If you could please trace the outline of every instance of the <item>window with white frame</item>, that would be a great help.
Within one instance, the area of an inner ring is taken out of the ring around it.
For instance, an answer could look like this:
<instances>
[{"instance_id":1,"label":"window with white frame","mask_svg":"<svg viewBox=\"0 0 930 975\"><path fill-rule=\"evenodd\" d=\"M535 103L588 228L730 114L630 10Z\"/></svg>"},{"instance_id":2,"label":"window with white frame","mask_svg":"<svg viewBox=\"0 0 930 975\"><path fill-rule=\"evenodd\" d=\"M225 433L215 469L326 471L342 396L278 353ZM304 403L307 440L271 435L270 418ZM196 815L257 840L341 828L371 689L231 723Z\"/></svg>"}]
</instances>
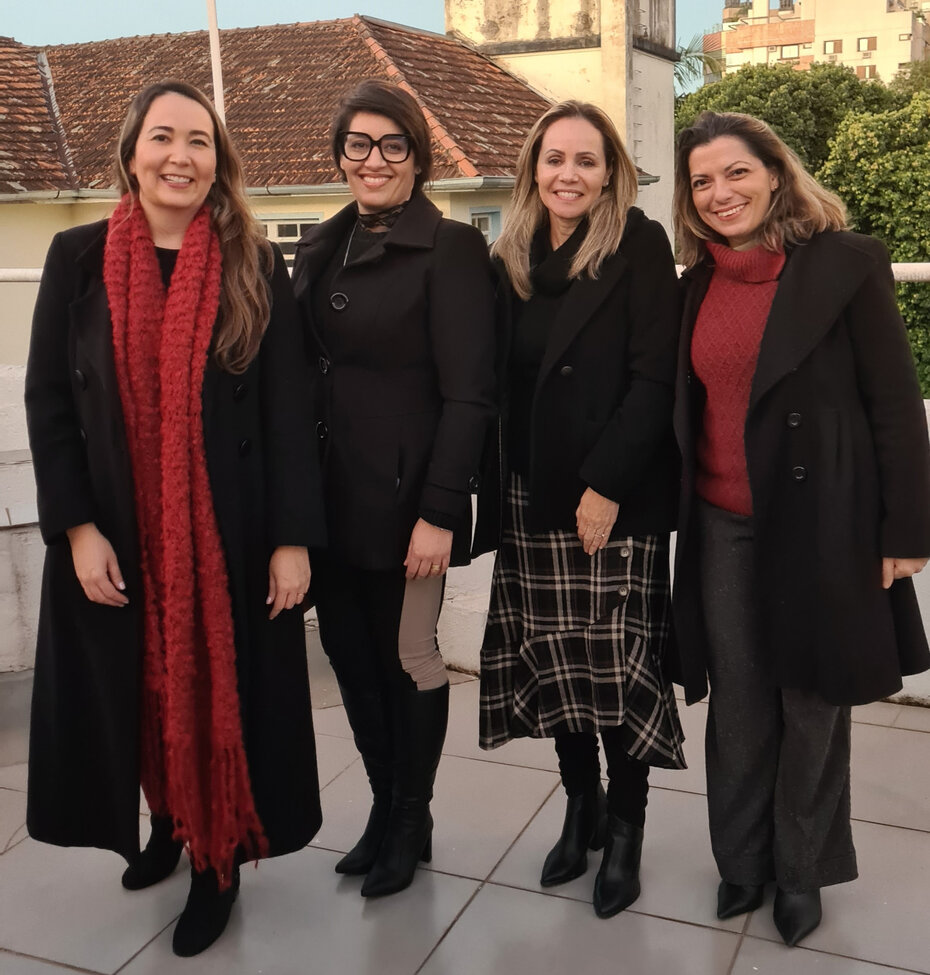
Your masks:
<instances>
[{"instance_id":1,"label":"window with white frame","mask_svg":"<svg viewBox=\"0 0 930 975\"><path fill-rule=\"evenodd\" d=\"M834 40L825 40L823 49L825 54L840 54L843 50L843 43L842 39L838 39Z\"/></svg>"},{"instance_id":2,"label":"window with white frame","mask_svg":"<svg viewBox=\"0 0 930 975\"><path fill-rule=\"evenodd\" d=\"M877 36L872 36L870 37L859 37L857 40L857 50L860 52L873 51L877 49Z\"/></svg>"},{"instance_id":3,"label":"window with white frame","mask_svg":"<svg viewBox=\"0 0 930 975\"><path fill-rule=\"evenodd\" d=\"M486 241L489 245L495 241L501 230L501 209L497 207L471 207L470 212L470 221L472 225L481 231Z\"/></svg>"},{"instance_id":4,"label":"window with white frame","mask_svg":"<svg viewBox=\"0 0 930 975\"><path fill-rule=\"evenodd\" d=\"M780 59L797 59L799 56L799 45L796 44L792 45L783 45L781 48Z\"/></svg>"},{"instance_id":5,"label":"window with white frame","mask_svg":"<svg viewBox=\"0 0 930 975\"><path fill-rule=\"evenodd\" d=\"M866 80L875 79L877 76L877 67L873 64L856 66L856 74L859 79Z\"/></svg>"},{"instance_id":6,"label":"window with white frame","mask_svg":"<svg viewBox=\"0 0 930 975\"><path fill-rule=\"evenodd\" d=\"M260 221L269 240L276 242L280 246L288 268L292 270L297 241L312 226L321 222L322 215L303 215L298 217L276 216L272 219L264 218Z\"/></svg>"}]
</instances>

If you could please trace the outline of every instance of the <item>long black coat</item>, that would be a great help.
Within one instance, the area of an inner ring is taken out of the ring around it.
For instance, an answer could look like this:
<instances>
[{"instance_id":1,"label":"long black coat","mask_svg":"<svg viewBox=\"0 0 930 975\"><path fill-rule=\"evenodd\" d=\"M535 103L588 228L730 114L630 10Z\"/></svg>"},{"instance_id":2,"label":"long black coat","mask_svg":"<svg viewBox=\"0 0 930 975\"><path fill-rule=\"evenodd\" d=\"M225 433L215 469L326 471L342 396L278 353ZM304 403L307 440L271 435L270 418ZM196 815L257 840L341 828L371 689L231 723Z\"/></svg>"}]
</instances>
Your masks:
<instances>
[{"instance_id":1,"label":"long black coat","mask_svg":"<svg viewBox=\"0 0 930 975\"><path fill-rule=\"evenodd\" d=\"M531 421L528 524L531 530L576 529L575 510L587 486L619 503L619 513L610 538L670 531L674 526L678 491L678 455L671 424L680 306L674 261L664 229L635 206L630 211L619 249L605 261L596 280L585 277L574 280L566 292L551 330L536 384ZM479 513L474 548L476 554L495 549L499 542L501 502L508 464L503 450L491 450L479 500ZM514 302L518 301L502 269L498 369L501 380L501 445L507 445L507 382Z\"/></svg>"},{"instance_id":2,"label":"long black coat","mask_svg":"<svg viewBox=\"0 0 930 975\"><path fill-rule=\"evenodd\" d=\"M316 428L320 443L331 557L359 569L386 570L402 566L416 518L440 517L455 525L451 564L467 563L471 532L470 491L476 490L482 448L489 421L494 415L494 331L493 278L484 237L473 227L441 217L440 211L420 193L416 193L390 232L359 260L338 271L338 291L348 296L348 304L324 336L313 315L320 277L337 250L342 254L358 214L354 203L303 236L297 247L293 286L303 314L312 366L319 369Z\"/></svg>"},{"instance_id":3,"label":"long black coat","mask_svg":"<svg viewBox=\"0 0 930 975\"><path fill-rule=\"evenodd\" d=\"M774 685L814 690L832 704L862 704L900 690L901 676L928 669L930 657L911 579L899 580L887 592L881 588L881 559L930 556L930 462L925 415L904 326L897 309L887 252L880 242L854 233L822 233L789 253L765 327L752 386L744 436L753 507L759 624ZM706 640L700 596L694 516L695 451L706 394L690 369L690 337L713 270L703 263L685 274L686 300L679 355L675 427L683 455L683 482L674 599L678 653L676 681L683 683L689 703L706 694Z\"/></svg>"},{"instance_id":4,"label":"long black coat","mask_svg":"<svg viewBox=\"0 0 930 975\"><path fill-rule=\"evenodd\" d=\"M106 221L58 233L51 244L36 305L26 381L27 417L37 484L40 526L47 548L42 590L30 740L28 826L31 836L50 843L108 848L128 856L138 851L140 703L142 608L133 485L113 356L110 315L102 275ZM319 474L308 438L309 397L299 324L282 258L276 253L272 317L259 354L243 375L233 376L207 363L202 394L206 456L214 504L225 552L233 605L241 714L253 794L273 855L304 846L320 826L320 811L302 620L298 609L267 620L268 560L277 545L317 545L322 539ZM84 595L74 571L66 529L92 520L114 547L125 581L130 605L119 609L91 603Z\"/></svg>"}]
</instances>

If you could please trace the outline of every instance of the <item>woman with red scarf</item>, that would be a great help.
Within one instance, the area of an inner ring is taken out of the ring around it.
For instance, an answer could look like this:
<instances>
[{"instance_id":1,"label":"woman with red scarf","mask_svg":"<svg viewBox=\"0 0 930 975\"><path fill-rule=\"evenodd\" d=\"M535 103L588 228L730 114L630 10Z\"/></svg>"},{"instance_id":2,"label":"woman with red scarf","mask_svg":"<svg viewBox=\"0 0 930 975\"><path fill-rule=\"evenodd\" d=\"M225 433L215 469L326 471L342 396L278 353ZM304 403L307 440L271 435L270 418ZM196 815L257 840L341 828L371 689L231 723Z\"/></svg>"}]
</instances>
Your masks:
<instances>
[{"instance_id":1,"label":"woman with red scarf","mask_svg":"<svg viewBox=\"0 0 930 975\"><path fill-rule=\"evenodd\" d=\"M37 300L26 382L26 403L42 533L47 545L31 724L28 826L32 837L49 843L114 849L130 863L122 878L126 889L146 888L171 874L186 846L193 866L190 893L173 938L177 955L196 955L223 933L238 890L240 862L299 850L313 837L321 820L301 614L296 610L310 583L307 549L323 539L318 469L304 433L310 417L301 334L284 262L248 213L240 162L216 113L202 92L184 83L166 82L146 88L132 102L120 136L116 164L122 199L109 220L64 231L53 239ZM140 853L138 829L139 782L151 811L152 835Z\"/></svg>"}]
</instances>

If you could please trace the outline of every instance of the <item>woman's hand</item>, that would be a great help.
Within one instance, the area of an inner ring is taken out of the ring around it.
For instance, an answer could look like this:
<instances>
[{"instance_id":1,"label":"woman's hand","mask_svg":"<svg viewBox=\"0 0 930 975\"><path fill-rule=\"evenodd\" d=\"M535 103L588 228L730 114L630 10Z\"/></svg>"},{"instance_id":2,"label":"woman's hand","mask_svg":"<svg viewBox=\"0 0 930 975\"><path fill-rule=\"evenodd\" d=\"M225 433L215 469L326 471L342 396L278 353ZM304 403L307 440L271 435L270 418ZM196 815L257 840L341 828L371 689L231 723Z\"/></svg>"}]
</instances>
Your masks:
<instances>
[{"instance_id":1,"label":"woman's hand","mask_svg":"<svg viewBox=\"0 0 930 975\"><path fill-rule=\"evenodd\" d=\"M420 518L416 523L412 532L404 565L406 569L406 578L411 579L442 575L448 568L451 556L452 532L434 526Z\"/></svg>"},{"instance_id":2,"label":"woman's hand","mask_svg":"<svg viewBox=\"0 0 930 975\"><path fill-rule=\"evenodd\" d=\"M300 546L280 546L273 551L269 564L269 588L266 604L272 607L268 618L274 620L282 610L291 609L303 600L309 588L311 573L307 548Z\"/></svg>"},{"instance_id":3,"label":"woman's hand","mask_svg":"<svg viewBox=\"0 0 930 975\"><path fill-rule=\"evenodd\" d=\"M583 545L585 553L591 556L606 545L619 512L619 504L601 495L589 487L584 492L576 511L577 534Z\"/></svg>"},{"instance_id":4,"label":"woman's hand","mask_svg":"<svg viewBox=\"0 0 930 975\"><path fill-rule=\"evenodd\" d=\"M899 559L887 557L882 559L882 585L883 589L889 589L895 580L910 577L920 572L928 563L928 558L919 558Z\"/></svg>"},{"instance_id":5,"label":"woman's hand","mask_svg":"<svg viewBox=\"0 0 930 975\"><path fill-rule=\"evenodd\" d=\"M129 601L123 592L125 585L113 547L91 521L68 529L66 533L69 539L75 572L85 594L90 601L103 605L118 607L127 605Z\"/></svg>"}]
</instances>

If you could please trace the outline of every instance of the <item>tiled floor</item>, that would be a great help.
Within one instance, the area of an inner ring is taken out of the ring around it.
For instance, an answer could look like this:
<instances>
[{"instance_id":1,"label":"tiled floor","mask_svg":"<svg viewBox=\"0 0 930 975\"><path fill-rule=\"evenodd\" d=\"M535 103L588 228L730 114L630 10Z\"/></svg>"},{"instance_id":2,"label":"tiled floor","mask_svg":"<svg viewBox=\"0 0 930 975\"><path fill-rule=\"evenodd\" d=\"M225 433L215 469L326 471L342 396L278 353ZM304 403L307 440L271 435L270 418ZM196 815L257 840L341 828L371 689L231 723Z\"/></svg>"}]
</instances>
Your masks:
<instances>
[{"instance_id":1,"label":"tiled floor","mask_svg":"<svg viewBox=\"0 0 930 975\"><path fill-rule=\"evenodd\" d=\"M873 975L930 970L930 710L892 704L874 705L854 711L853 807L861 876L858 882L824 890L824 923L800 948L781 945L770 919L771 899L750 917L718 922L713 914L716 874L708 847L701 750L704 705L682 710L691 770L653 774L639 901L624 914L605 922L595 917L589 900L599 854L592 854L587 874L572 883L545 891L537 885L541 861L559 830L564 809L551 742L520 741L488 754L477 749L477 682L460 678L452 690L452 716L433 807L436 823L433 861L404 893L373 902L359 897L359 878L339 878L331 868L360 832L368 810L367 784L324 661L311 659L325 824L307 850L243 872L242 891L227 932L212 949L195 959L178 960L170 952L171 928L187 894L184 871L151 890L129 894L118 885L122 864L116 855L92 850L58 849L33 842L25 833L25 767L0 768L0 975L61 975L65 972L184 975L561 975Z\"/></svg>"}]
</instances>

